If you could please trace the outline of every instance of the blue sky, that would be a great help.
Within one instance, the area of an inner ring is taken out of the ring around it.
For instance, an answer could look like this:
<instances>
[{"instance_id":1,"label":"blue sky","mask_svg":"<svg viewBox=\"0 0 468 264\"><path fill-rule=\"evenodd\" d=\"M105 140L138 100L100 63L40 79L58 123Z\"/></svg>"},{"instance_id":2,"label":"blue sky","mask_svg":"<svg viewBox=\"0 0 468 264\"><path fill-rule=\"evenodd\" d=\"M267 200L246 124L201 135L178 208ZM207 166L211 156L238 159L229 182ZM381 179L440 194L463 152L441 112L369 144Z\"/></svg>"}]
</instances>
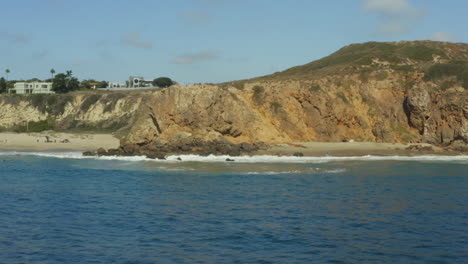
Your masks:
<instances>
[{"instance_id":1,"label":"blue sky","mask_svg":"<svg viewBox=\"0 0 468 264\"><path fill-rule=\"evenodd\" d=\"M173 0L169 1L151 0L21 0L10 1L1 0L0 33L0 75L5 77L5 69L10 69L9 79L49 78L51 67L60 73L70 69L78 79L93 79L113 81L123 81L130 75L138 75L150 79L166 75L181 83L220 82L261 76L319 59L348 44L371 41L390 41L427 39L468 43L465 17L468 9L468 1L464 0L316 0Z\"/></svg>"}]
</instances>

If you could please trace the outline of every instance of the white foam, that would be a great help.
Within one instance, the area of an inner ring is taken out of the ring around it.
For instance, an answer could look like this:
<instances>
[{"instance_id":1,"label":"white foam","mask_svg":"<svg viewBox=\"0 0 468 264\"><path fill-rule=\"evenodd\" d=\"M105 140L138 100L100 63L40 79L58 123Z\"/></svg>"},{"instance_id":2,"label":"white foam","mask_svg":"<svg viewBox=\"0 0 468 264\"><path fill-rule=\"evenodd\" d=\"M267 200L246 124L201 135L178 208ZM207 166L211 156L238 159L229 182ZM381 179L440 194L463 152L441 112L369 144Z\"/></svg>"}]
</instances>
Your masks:
<instances>
[{"instance_id":1,"label":"white foam","mask_svg":"<svg viewBox=\"0 0 468 264\"><path fill-rule=\"evenodd\" d=\"M167 161L176 161L179 157L182 161L201 162L226 162L226 159L234 160L230 162L247 163L321 163L337 161L412 161L457 161L468 162L468 156L464 155L452 156L430 155L412 156L373 156L369 155L365 156L357 156L341 157L333 156L311 157L278 156L263 155L255 156L241 156L237 157L225 156L217 156L211 155L207 156L189 155L181 155L177 156L171 156L167 157Z\"/></svg>"},{"instance_id":2,"label":"white foam","mask_svg":"<svg viewBox=\"0 0 468 264\"><path fill-rule=\"evenodd\" d=\"M329 174L341 173L346 172L346 169L342 168L330 169L329 170L317 168L312 168L308 170L301 170L281 171L254 171L245 173L243 174L252 175L271 175L292 174L317 174L322 173L326 174L331 173Z\"/></svg>"},{"instance_id":3,"label":"white foam","mask_svg":"<svg viewBox=\"0 0 468 264\"><path fill-rule=\"evenodd\" d=\"M49 157L54 158L75 159L79 159L83 158L82 153L80 152L46 152L36 151L38 152L30 151L0 151L0 156L32 156Z\"/></svg>"},{"instance_id":4,"label":"white foam","mask_svg":"<svg viewBox=\"0 0 468 264\"><path fill-rule=\"evenodd\" d=\"M166 157L166 160L151 159L144 156L83 156L81 152L60 152L8 151L0 151L1 156L11 155L28 156L35 156L55 158L66 159L89 159L106 160L129 161L149 161L162 163L167 162L175 163L176 162L228 162L227 159L230 159L229 163L323 163L337 161L411 161L434 162L457 162L468 163L468 155L462 155L450 156L434 155L406 156L373 156L369 155L365 156L341 157L332 156L312 157L277 156L266 155L250 156L242 156L234 157L225 155L219 156L211 155L207 156L191 155L175 155Z\"/></svg>"}]
</instances>

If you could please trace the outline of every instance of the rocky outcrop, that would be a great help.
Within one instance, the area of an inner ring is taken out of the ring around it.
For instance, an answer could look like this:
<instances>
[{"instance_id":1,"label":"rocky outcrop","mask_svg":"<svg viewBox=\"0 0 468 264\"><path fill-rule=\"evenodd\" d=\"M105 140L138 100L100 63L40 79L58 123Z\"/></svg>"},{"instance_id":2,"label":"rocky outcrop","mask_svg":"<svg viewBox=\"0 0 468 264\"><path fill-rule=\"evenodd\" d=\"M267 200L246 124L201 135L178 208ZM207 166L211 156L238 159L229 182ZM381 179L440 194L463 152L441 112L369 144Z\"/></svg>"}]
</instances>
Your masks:
<instances>
[{"instance_id":1,"label":"rocky outcrop","mask_svg":"<svg viewBox=\"0 0 468 264\"><path fill-rule=\"evenodd\" d=\"M407 95L405 99L405 105L407 116L408 114L409 124L414 128L418 129L420 134L424 134L425 130L426 121L431 115L431 99L427 87L420 87L413 87L409 90Z\"/></svg>"},{"instance_id":2,"label":"rocky outcrop","mask_svg":"<svg viewBox=\"0 0 468 264\"><path fill-rule=\"evenodd\" d=\"M468 116L467 112L468 106L468 100L466 92L462 93L440 94L434 95L432 100L438 104L433 108L426 122L426 130L423 136L422 141L433 144L439 144L445 146L453 145L468 144L468 135L467 131L468 125Z\"/></svg>"},{"instance_id":3,"label":"rocky outcrop","mask_svg":"<svg viewBox=\"0 0 468 264\"><path fill-rule=\"evenodd\" d=\"M248 143L234 144L226 140L218 140L208 141L198 138L186 138L185 140L174 142L164 143L160 141L153 141L146 144L138 144L130 143L124 144L117 149L112 149L106 150L101 148L93 152L85 152L84 155L91 156L115 156L144 155L150 158L157 159L165 159L166 156L171 155L194 154L205 156L210 154L217 155L223 155L236 156L248 154L256 151L268 149L268 145L262 142L258 142L253 144Z\"/></svg>"}]
</instances>

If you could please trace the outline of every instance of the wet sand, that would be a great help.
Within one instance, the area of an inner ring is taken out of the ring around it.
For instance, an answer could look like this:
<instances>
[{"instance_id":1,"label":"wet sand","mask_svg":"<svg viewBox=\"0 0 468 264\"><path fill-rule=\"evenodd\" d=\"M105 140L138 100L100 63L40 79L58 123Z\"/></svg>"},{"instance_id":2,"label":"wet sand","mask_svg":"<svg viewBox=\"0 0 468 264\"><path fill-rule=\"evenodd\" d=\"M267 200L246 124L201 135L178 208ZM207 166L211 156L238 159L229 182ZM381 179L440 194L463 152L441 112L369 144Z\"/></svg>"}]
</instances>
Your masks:
<instances>
[{"instance_id":1,"label":"wet sand","mask_svg":"<svg viewBox=\"0 0 468 264\"><path fill-rule=\"evenodd\" d=\"M259 151L254 154L261 155L290 156L296 154L296 155L313 156L356 156L375 155L379 156L398 155L410 155L433 154L448 154L443 149L427 144L422 143L412 144L385 143L363 142L298 142L300 143L274 145L269 150ZM407 150L407 147L417 145L421 147L432 147L433 150Z\"/></svg>"},{"instance_id":2,"label":"wet sand","mask_svg":"<svg viewBox=\"0 0 468 264\"><path fill-rule=\"evenodd\" d=\"M42 132L40 133L0 133L0 149L7 150L31 150L40 151L63 150L90 151L102 147L107 149L112 148L117 148L119 145L119 140L110 134L89 134L67 133Z\"/></svg>"}]
</instances>

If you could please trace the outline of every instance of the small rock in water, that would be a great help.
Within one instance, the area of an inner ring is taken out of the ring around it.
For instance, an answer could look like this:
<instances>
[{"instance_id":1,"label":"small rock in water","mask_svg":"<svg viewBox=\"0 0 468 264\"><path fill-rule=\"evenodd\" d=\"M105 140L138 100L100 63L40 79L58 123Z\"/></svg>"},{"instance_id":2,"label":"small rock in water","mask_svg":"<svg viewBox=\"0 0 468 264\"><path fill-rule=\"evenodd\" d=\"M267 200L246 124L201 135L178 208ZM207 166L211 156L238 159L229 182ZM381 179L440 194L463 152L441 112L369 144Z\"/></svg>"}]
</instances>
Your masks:
<instances>
[{"instance_id":1,"label":"small rock in water","mask_svg":"<svg viewBox=\"0 0 468 264\"><path fill-rule=\"evenodd\" d=\"M178 156L177 160L181 161L183 160L179 157Z\"/></svg>"},{"instance_id":2,"label":"small rock in water","mask_svg":"<svg viewBox=\"0 0 468 264\"><path fill-rule=\"evenodd\" d=\"M164 155L160 154L150 154L145 156L148 158L153 159L163 160L166 160L166 157Z\"/></svg>"},{"instance_id":3,"label":"small rock in water","mask_svg":"<svg viewBox=\"0 0 468 264\"><path fill-rule=\"evenodd\" d=\"M227 157L226 161L231 162L235 161L235 160L228 158Z\"/></svg>"}]
</instances>

